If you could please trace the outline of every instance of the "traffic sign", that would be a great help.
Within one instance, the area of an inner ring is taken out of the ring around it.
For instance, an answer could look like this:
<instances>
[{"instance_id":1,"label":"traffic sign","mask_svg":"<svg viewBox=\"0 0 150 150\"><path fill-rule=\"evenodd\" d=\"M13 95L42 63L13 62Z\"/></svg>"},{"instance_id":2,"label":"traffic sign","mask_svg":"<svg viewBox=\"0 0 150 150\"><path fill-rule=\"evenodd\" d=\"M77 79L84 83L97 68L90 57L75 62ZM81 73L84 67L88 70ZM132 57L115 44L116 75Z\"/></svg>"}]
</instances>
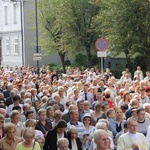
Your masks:
<instances>
[{"instance_id":1,"label":"traffic sign","mask_svg":"<svg viewBox=\"0 0 150 150\"><path fill-rule=\"evenodd\" d=\"M33 53L33 56L42 56L42 53Z\"/></svg>"},{"instance_id":2,"label":"traffic sign","mask_svg":"<svg viewBox=\"0 0 150 150\"><path fill-rule=\"evenodd\" d=\"M38 60L42 60L42 57L33 57L33 60L40 61Z\"/></svg>"},{"instance_id":3,"label":"traffic sign","mask_svg":"<svg viewBox=\"0 0 150 150\"><path fill-rule=\"evenodd\" d=\"M108 47L108 41L104 38L98 38L95 43L96 49L99 51L105 51Z\"/></svg>"},{"instance_id":4,"label":"traffic sign","mask_svg":"<svg viewBox=\"0 0 150 150\"><path fill-rule=\"evenodd\" d=\"M101 51L103 52L97 51L97 57L106 57L107 56L106 51Z\"/></svg>"}]
</instances>

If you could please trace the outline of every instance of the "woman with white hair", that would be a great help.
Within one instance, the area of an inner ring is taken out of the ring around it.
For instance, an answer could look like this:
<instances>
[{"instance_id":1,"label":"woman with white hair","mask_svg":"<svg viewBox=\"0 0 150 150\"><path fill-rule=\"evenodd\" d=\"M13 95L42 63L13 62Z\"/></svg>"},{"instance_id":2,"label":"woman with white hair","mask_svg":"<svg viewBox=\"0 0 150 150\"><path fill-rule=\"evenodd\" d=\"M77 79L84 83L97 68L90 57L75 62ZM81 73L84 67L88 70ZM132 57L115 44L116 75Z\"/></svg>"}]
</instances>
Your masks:
<instances>
[{"instance_id":1,"label":"woman with white hair","mask_svg":"<svg viewBox=\"0 0 150 150\"><path fill-rule=\"evenodd\" d=\"M58 138L57 144L58 150L69 150L68 146L69 144L68 140L65 138L60 138L59 140Z\"/></svg>"},{"instance_id":2,"label":"woman with white hair","mask_svg":"<svg viewBox=\"0 0 150 150\"><path fill-rule=\"evenodd\" d=\"M73 125L71 125L68 132L67 131L67 136L69 143L69 148L73 150L81 150L82 148L82 144L80 140L81 139L76 136L78 136L78 132L77 128Z\"/></svg>"},{"instance_id":3,"label":"woman with white hair","mask_svg":"<svg viewBox=\"0 0 150 150\"><path fill-rule=\"evenodd\" d=\"M34 139L35 137L35 132L33 128L26 128L24 131L23 135L24 141L18 144L17 145L15 150L40 150L40 147L38 143L37 142L36 143Z\"/></svg>"}]
</instances>

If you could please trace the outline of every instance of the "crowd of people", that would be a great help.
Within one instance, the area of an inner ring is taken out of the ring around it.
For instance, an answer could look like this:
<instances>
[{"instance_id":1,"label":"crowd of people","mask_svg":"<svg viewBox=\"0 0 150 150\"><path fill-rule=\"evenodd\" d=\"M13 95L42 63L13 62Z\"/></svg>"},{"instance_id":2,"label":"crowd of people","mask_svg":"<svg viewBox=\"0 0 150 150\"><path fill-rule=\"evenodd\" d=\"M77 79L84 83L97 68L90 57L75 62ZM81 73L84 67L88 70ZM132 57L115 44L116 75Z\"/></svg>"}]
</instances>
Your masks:
<instances>
[{"instance_id":1,"label":"crowd of people","mask_svg":"<svg viewBox=\"0 0 150 150\"><path fill-rule=\"evenodd\" d=\"M95 68L77 68L69 67L66 72L66 74L62 74L58 69L52 70L48 67L43 66L38 75L34 67L15 67L15 68L7 66L6 68L0 67L0 150L81 150L150 150L150 71L147 71L145 76L143 73L139 65L133 76L130 72L128 68L122 72L120 79L116 79L109 68L106 68L105 72L101 73L99 69Z\"/></svg>"}]
</instances>

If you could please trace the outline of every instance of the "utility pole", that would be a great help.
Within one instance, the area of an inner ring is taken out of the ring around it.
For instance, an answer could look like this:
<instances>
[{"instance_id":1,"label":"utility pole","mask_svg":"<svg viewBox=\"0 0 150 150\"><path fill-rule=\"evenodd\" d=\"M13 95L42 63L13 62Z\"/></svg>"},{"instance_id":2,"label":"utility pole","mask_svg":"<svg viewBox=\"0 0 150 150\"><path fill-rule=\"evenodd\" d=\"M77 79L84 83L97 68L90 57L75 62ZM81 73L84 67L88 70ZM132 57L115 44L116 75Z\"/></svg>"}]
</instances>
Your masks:
<instances>
[{"instance_id":1,"label":"utility pole","mask_svg":"<svg viewBox=\"0 0 150 150\"><path fill-rule=\"evenodd\" d=\"M35 12L36 26L36 53L39 53L39 49L38 40L38 20L37 7L37 0L35 0ZM37 65L36 63L37 71L38 76L39 74L39 60L37 60Z\"/></svg>"}]
</instances>

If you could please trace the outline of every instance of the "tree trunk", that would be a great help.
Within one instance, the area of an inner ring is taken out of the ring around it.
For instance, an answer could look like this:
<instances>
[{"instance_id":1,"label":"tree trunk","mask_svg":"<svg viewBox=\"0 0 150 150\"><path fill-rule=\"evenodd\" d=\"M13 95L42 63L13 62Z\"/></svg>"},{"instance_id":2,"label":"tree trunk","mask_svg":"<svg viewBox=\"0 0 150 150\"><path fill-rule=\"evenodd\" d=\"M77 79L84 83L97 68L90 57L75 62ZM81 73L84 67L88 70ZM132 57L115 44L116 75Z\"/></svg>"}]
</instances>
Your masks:
<instances>
[{"instance_id":1,"label":"tree trunk","mask_svg":"<svg viewBox=\"0 0 150 150\"><path fill-rule=\"evenodd\" d=\"M127 56L129 55L129 51L128 50L126 51L125 52L126 59L127 61L128 68L132 74L134 72L132 72L134 68L133 67L132 65L131 67L131 57Z\"/></svg>"},{"instance_id":2,"label":"tree trunk","mask_svg":"<svg viewBox=\"0 0 150 150\"><path fill-rule=\"evenodd\" d=\"M61 60L63 71L63 73L66 73L65 64L65 53L58 52L60 53L58 53L59 55Z\"/></svg>"},{"instance_id":3,"label":"tree trunk","mask_svg":"<svg viewBox=\"0 0 150 150\"><path fill-rule=\"evenodd\" d=\"M150 70L150 58L146 57L146 59L145 57L147 68L145 69ZM149 56L150 56L150 54L146 55Z\"/></svg>"},{"instance_id":4,"label":"tree trunk","mask_svg":"<svg viewBox=\"0 0 150 150\"><path fill-rule=\"evenodd\" d=\"M131 73L133 69L134 69L132 65L131 67L131 58L130 57L126 57L128 69L129 69Z\"/></svg>"},{"instance_id":5,"label":"tree trunk","mask_svg":"<svg viewBox=\"0 0 150 150\"><path fill-rule=\"evenodd\" d=\"M88 67L92 68L90 67L92 67L91 56L91 52L89 47L86 48L87 54L87 59Z\"/></svg>"}]
</instances>

